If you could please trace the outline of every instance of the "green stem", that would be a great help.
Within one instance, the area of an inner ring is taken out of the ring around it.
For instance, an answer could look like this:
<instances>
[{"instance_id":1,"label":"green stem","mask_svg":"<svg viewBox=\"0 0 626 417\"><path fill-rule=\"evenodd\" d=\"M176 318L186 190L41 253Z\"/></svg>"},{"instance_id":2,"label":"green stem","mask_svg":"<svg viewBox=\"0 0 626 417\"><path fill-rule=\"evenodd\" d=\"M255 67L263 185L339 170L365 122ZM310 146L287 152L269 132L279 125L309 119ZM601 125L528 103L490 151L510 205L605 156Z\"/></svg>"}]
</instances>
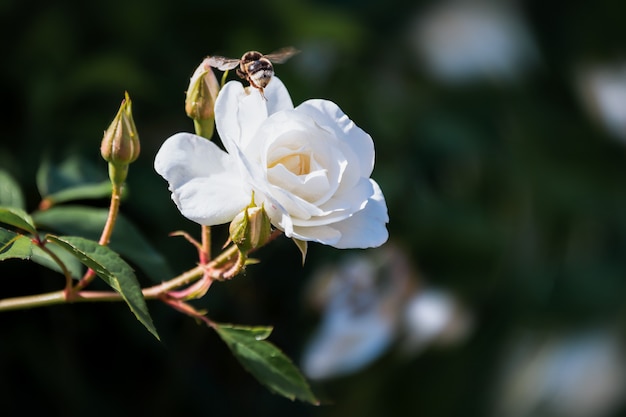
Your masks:
<instances>
[{"instance_id":1,"label":"green stem","mask_svg":"<svg viewBox=\"0 0 626 417\"><path fill-rule=\"evenodd\" d=\"M196 134L210 140L213 135L214 131L214 119L209 119L199 120L193 119Z\"/></svg>"},{"instance_id":2,"label":"green stem","mask_svg":"<svg viewBox=\"0 0 626 417\"><path fill-rule=\"evenodd\" d=\"M122 189L123 185L112 181L112 191L109 211L107 219L99 240L99 244L106 247L109 243L112 235L119 211L121 201ZM90 284L96 276L96 272L89 268L86 273L71 291L70 294L70 298L74 294L76 294Z\"/></svg>"},{"instance_id":3,"label":"green stem","mask_svg":"<svg viewBox=\"0 0 626 417\"><path fill-rule=\"evenodd\" d=\"M33 308L47 306L62 304L69 302L87 302L122 301L123 299L119 293L112 291L83 291L76 293L69 299L66 290L52 292L41 294L11 298L0 300L0 311L4 311ZM190 283L203 276L205 270L205 266L198 266L170 280L158 285L146 288L142 290L145 299L157 299L171 290Z\"/></svg>"},{"instance_id":4,"label":"green stem","mask_svg":"<svg viewBox=\"0 0 626 417\"><path fill-rule=\"evenodd\" d=\"M54 292L20 297L16 297L0 300L0 311L5 311L22 309L40 307L66 303L67 293L65 290Z\"/></svg>"}]
</instances>

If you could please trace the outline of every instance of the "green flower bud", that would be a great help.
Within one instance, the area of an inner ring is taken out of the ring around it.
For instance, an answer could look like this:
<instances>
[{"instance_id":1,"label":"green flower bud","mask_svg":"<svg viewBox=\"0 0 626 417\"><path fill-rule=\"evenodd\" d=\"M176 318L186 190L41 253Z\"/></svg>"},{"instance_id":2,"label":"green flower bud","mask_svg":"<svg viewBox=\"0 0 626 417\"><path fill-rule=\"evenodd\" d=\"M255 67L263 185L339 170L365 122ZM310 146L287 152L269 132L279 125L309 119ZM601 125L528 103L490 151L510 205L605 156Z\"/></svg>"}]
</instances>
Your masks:
<instances>
[{"instance_id":1,"label":"green flower bud","mask_svg":"<svg viewBox=\"0 0 626 417\"><path fill-rule=\"evenodd\" d=\"M109 171L112 182L121 183L125 180L129 164L138 158L140 151L140 143L136 128L132 114L132 104L128 94L126 91L125 98L122 102L117 114L105 132L101 144L101 155L109 164Z\"/></svg>"},{"instance_id":2,"label":"green flower bud","mask_svg":"<svg viewBox=\"0 0 626 417\"><path fill-rule=\"evenodd\" d=\"M260 247L267 243L271 234L271 225L270 220L263 207L249 206L237 215L232 221L229 228L231 240L236 244L241 252L245 254L252 250Z\"/></svg>"},{"instance_id":3,"label":"green flower bud","mask_svg":"<svg viewBox=\"0 0 626 417\"><path fill-rule=\"evenodd\" d=\"M187 90L185 104L185 110L187 115L195 121L197 133L209 139L213 135L214 112L214 107L220 87L217 79L206 58L197 68L192 76Z\"/></svg>"}]
</instances>

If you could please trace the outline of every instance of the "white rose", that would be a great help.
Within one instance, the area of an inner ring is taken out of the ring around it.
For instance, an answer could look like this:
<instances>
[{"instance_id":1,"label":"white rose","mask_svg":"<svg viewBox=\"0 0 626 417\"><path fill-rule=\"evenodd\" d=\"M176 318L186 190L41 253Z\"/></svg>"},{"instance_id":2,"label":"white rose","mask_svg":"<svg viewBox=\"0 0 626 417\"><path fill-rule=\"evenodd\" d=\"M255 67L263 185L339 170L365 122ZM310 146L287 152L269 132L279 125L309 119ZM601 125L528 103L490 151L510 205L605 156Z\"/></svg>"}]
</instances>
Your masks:
<instances>
[{"instance_id":1,"label":"white rose","mask_svg":"<svg viewBox=\"0 0 626 417\"><path fill-rule=\"evenodd\" d=\"M370 178L374 164L374 148L372 138L352 122L333 102L325 100L309 100L294 108L286 88L275 76L265 90L265 101L256 89L244 89L240 82L228 82L220 92L215 105L216 126L227 153L206 139L189 133L177 133L165 142L155 158L155 170L169 182L173 199L184 216L202 225L215 225L229 222L249 204L253 191L256 204L264 206L273 225L284 232L287 237L318 242L340 248L363 248L380 246L388 239L388 233L385 225L388 221L387 206L378 184Z\"/></svg>"}]
</instances>

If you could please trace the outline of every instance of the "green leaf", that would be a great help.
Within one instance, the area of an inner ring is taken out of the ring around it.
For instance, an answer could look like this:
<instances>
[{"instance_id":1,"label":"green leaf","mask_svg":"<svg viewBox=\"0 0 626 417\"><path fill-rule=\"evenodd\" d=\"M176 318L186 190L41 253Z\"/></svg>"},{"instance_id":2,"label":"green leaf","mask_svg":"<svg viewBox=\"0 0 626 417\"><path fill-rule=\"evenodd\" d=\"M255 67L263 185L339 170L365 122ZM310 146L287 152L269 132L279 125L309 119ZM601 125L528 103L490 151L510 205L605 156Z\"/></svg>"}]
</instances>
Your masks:
<instances>
[{"instance_id":1,"label":"green leaf","mask_svg":"<svg viewBox=\"0 0 626 417\"><path fill-rule=\"evenodd\" d=\"M67 189L82 186L86 184L93 185L101 184L107 180L106 168L94 165L79 155L72 155L59 163L53 164L48 158L44 159L38 170L36 177L37 187L41 196L46 198Z\"/></svg>"},{"instance_id":2,"label":"green leaf","mask_svg":"<svg viewBox=\"0 0 626 417\"><path fill-rule=\"evenodd\" d=\"M32 252L32 247L33 245L30 239L24 236L8 230L0 228L0 261L2 260L15 258L20 259L30 259Z\"/></svg>"},{"instance_id":3,"label":"green leaf","mask_svg":"<svg viewBox=\"0 0 626 417\"><path fill-rule=\"evenodd\" d=\"M18 228L26 231L36 236L37 232L34 223L30 215L23 210L18 208L12 207L0 207L0 223L4 223Z\"/></svg>"},{"instance_id":4,"label":"green leaf","mask_svg":"<svg viewBox=\"0 0 626 417\"><path fill-rule=\"evenodd\" d=\"M43 250L37 245L33 243L30 238L2 228L0 228L0 261L7 259L19 259L30 260L43 266L63 274L61 267ZM74 257L65 251L57 247L53 246L48 248L58 256L70 273L72 277L76 279L80 278L83 274L82 264Z\"/></svg>"},{"instance_id":5,"label":"green leaf","mask_svg":"<svg viewBox=\"0 0 626 417\"><path fill-rule=\"evenodd\" d=\"M19 185L15 179L7 172L3 170L0 170L0 206L12 207L21 209L25 209L25 198Z\"/></svg>"},{"instance_id":6,"label":"green leaf","mask_svg":"<svg viewBox=\"0 0 626 417\"><path fill-rule=\"evenodd\" d=\"M106 174L104 167L94 165L80 156L72 155L60 163L54 164L47 158L42 162L37 173L37 187L43 199L43 207L49 207L59 203L78 200L89 199L108 198L111 194L111 184Z\"/></svg>"},{"instance_id":7,"label":"green leaf","mask_svg":"<svg viewBox=\"0 0 626 417\"><path fill-rule=\"evenodd\" d=\"M59 247L54 245L47 245L47 249L54 253L61 261L69 272L72 278L79 280L84 274L85 269L84 269L83 265L76 257ZM38 264L62 274L63 274L63 271L56 261L51 258L49 254L36 245L32 243L32 254L30 260Z\"/></svg>"},{"instance_id":8,"label":"green leaf","mask_svg":"<svg viewBox=\"0 0 626 417\"><path fill-rule=\"evenodd\" d=\"M62 190L45 196L45 199L49 205L54 205L70 201L89 199L96 199L110 197L112 190L111 182L107 180L99 183L85 184L67 188Z\"/></svg>"},{"instance_id":9,"label":"green leaf","mask_svg":"<svg viewBox=\"0 0 626 417\"><path fill-rule=\"evenodd\" d=\"M110 286L121 295L137 318L158 340L159 338L148 311L146 303L139 284L131 267L116 253L108 247L100 245L94 241L74 236L57 237L49 235L48 240L64 249L70 253L86 266L91 269Z\"/></svg>"},{"instance_id":10,"label":"green leaf","mask_svg":"<svg viewBox=\"0 0 626 417\"><path fill-rule=\"evenodd\" d=\"M272 327L247 327L216 323L214 327L216 331L245 369L253 375L261 383L274 392L292 400L296 399L318 405L319 401L312 392L306 380L288 357L273 344L265 340L272 331Z\"/></svg>"},{"instance_id":11,"label":"green leaf","mask_svg":"<svg viewBox=\"0 0 626 417\"><path fill-rule=\"evenodd\" d=\"M164 256L157 252L149 242L133 224L119 213L109 246L134 264L143 271L155 282L161 282L169 279L174 275ZM82 206L64 205L33 213L33 219L36 224L66 235L74 235L93 240L98 240L108 215L109 210Z\"/></svg>"}]
</instances>

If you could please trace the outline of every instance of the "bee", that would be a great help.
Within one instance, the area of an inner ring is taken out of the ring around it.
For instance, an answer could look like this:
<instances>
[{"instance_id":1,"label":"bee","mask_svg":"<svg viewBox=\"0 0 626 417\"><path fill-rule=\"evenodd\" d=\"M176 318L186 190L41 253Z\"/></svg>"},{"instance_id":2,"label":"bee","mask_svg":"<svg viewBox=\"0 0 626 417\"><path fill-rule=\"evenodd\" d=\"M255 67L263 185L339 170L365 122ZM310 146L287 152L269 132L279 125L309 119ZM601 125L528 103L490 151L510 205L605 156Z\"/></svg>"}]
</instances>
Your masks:
<instances>
[{"instance_id":1,"label":"bee","mask_svg":"<svg viewBox=\"0 0 626 417\"><path fill-rule=\"evenodd\" d=\"M272 63L282 63L300 51L292 47L286 47L274 52L270 54L264 55L257 51L249 51L243 54L240 59L233 59L220 56L210 56L207 61L209 65L223 71L230 70L237 67L236 72L241 79L248 81L251 86L258 89L265 100L264 89L270 82L274 74L274 69Z\"/></svg>"}]
</instances>

